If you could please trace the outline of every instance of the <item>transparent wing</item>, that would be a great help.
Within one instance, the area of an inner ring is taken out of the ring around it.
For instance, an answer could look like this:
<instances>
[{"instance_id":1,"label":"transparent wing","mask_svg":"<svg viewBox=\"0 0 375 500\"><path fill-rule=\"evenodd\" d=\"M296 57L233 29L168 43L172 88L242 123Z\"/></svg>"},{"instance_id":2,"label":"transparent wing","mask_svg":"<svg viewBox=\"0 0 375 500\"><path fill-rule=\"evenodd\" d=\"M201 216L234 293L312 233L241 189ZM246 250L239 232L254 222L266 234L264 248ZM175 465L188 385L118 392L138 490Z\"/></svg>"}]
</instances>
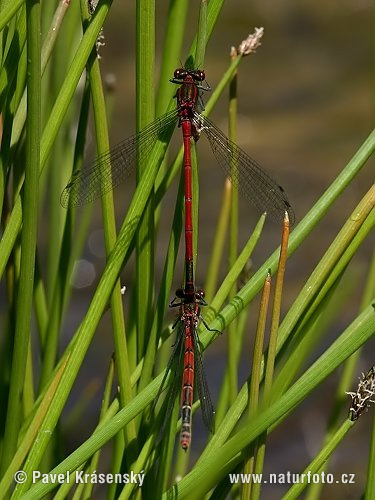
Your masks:
<instances>
[{"instance_id":1,"label":"transparent wing","mask_svg":"<svg viewBox=\"0 0 375 500\"><path fill-rule=\"evenodd\" d=\"M163 392L165 383L170 372L173 377L168 392L166 399L167 408L166 409L164 419L164 423L160 434L163 434L166 423L168 422L172 412L177 395L181 391L182 381L183 355L184 339L181 322L179 322L177 332L177 337L173 352L168 362L166 370L156 397L152 405L152 412L154 412L157 403L162 392Z\"/></svg>"},{"instance_id":2,"label":"transparent wing","mask_svg":"<svg viewBox=\"0 0 375 500\"><path fill-rule=\"evenodd\" d=\"M194 331L195 357L195 374L196 384L200 401L203 420L205 425L211 433L214 433L214 414L215 414L213 405L211 399L205 374L202 359L200 344L197 332L197 328L195 326Z\"/></svg>"},{"instance_id":3,"label":"transparent wing","mask_svg":"<svg viewBox=\"0 0 375 500\"><path fill-rule=\"evenodd\" d=\"M195 112L193 121L198 133L204 132L210 144L212 150L216 159L223 169L225 173L256 208L262 212L266 212L275 220L282 221L286 210L289 216L290 224L293 225L295 221L294 213L283 188L266 172L260 166L257 162L250 157L240 148L226 137L224 133L219 129L205 116Z\"/></svg>"},{"instance_id":4,"label":"transparent wing","mask_svg":"<svg viewBox=\"0 0 375 500\"><path fill-rule=\"evenodd\" d=\"M72 176L69 182L62 193L60 201L63 207L76 206L80 206L95 200L119 185L135 168L138 156L142 159L146 159L150 153L156 141L161 140L165 142L169 140L169 136L178 119L178 113L176 109L155 120L138 133L126 139L107 152L99 156L86 168L76 171Z\"/></svg>"}]
</instances>

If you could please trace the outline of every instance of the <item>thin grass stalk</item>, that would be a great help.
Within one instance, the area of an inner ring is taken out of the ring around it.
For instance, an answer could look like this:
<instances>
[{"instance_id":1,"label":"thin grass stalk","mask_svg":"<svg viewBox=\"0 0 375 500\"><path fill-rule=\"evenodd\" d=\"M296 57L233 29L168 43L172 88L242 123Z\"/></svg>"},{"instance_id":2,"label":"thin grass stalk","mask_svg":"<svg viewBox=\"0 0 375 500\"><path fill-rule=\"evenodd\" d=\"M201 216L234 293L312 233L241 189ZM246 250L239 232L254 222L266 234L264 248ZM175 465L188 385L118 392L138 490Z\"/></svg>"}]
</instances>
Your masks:
<instances>
[{"instance_id":1,"label":"thin grass stalk","mask_svg":"<svg viewBox=\"0 0 375 500\"><path fill-rule=\"evenodd\" d=\"M14 86L14 80L17 75L18 65L20 55L26 43L26 6L23 6L19 16L15 20L15 30L12 39L9 32L8 35L8 40L11 40L9 50L4 54L5 58L3 64L0 74L0 109L4 110L6 101L10 99L11 95L10 91Z\"/></svg>"},{"instance_id":2,"label":"thin grass stalk","mask_svg":"<svg viewBox=\"0 0 375 500\"><path fill-rule=\"evenodd\" d=\"M265 213L259 219L253 231L240 254L230 269L225 277L211 302L209 310L206 315L208 321L212 321L218 312L229 295L234 283L238 281L239 278L250 258L255 248L258 243L262 233L265 221Z\"/></svg>"},{"instance_id":3,"label":"thin grass stalk","mask_svg":"<svg viewBox=\"0 0 375 500\"><path fill-rule=\"evenodd\" d=\"M72 500L80 500L83 498L83 494L85 489L85 485L82 483L81 483L77 485L75 490L73 494L72 495ZM86 473L87 469L86 468L84 473Z\"/></svg>"},{"instance_id":4,"label":"thin grass stalk","mask_svg":"<svg viewBox=\"0 0 375 500\"><path fill-rule=\"evenodd\" d=\"M265 405L269 405L273 380L273 376L275 361L277 350L277 338L278 334L281 309L281 303L284 277L286 264L289 235L289 219L286 211L283 223L279 263L277 272L273 305L271 323L270 336L265 370L263 399ZM266 447L267 431L265 431L257 441L257 449L255 457L255 473L261 474L263 472L265 452ZM261 487L259 483L252 483L252 498L257 499L260 497L260 491Z\"/></svg>"},{"instance_id":5,"label":"thin grass stalk","mask_svg":"<svg viewBox=\"0 0 375 500\"><path fill-rule=\"evenodd\" d=\"M225 242L226 242L230 210L232 185L229 179L226 179L224 185L222 200L220 204L220 211L216 227L216 230L212 246L211 257L208 266L208 270L206 276L206 280L204 288L207 302L210 303L213 297L215 288L216 290L218 279L220 266L223 255Z\"/></svg>"},{"instance_id":6,"label":"thin grass stalk","mask_svg":"<svg viewBox=\"0 0 375 500\"><path fill-rule=\"evenodd\" d=\"M228 327L227 341L228 363L227 367L229 388L228 395L229 397L228 402L229 406L233 403L237 395L238 389L237 369L236 356L238 338L236 334L237 330L237 322L235 319ZM229 236L228 261L229 270L231 269L237 259L238 249L238 188L232 185ZM234 71L229 84L228 123L228 134L229 138L232 142L237 143L237 115L238 109L237 86L237 71ZM233 298L237 291L236 281L234 282L229 294L229 299ZM235 179L238 166L233 159L230 167ZM235 59L233 53L231 59Z\"/></svg>"},{"instance_id":7,"label":"thin grass stalk","mask_svg":"<svg viewBox=\"0 0 375 500\"><path fill-rule=\"evenodd\" d=\"M73 147L69 132L74 126L76 118L75 108L71 107L68 111L67 116L62 125L59 133L53 146L47 166L47 173L41 177L41 186L40 190L43 195L44 202L49 206L47 218L47 233L49 237L49 243L47 247L46 268L46 286L49 307L51 301L57 275L60 244L60 238L56 238L56 228L60 228L63 215L59 201L62 187L62 177L65 169L63 163L71 164L73 153ZM43 101L42 116L48 117L66 75L72 50L74 44L67 44L65 40L74 40L77 36L77 28L79 21L79 13L75 7L79 5L75 2L60 32L60 37L55 39L53 57L48 67L48 71L44 72L42 92L43 92ZM19 108L22 113L21 103Z\"/></svg>"},{"instance_id":8,"label":"thin grass stalk","mask_svg":"<svg viewBox=\"0 0 375 500\"><path fill-rule=\"evenodd\" d=\"M47 303L44 285L41 274L40 268L38 250L36 253L35 269L34 286L34 301L35 317L39 338L41 345L45 345L45 338L47 330L48 321L49 317L49 312L47 307Z\"/></svg>"},{"instance_id":9,"label":"thin grass stalk","mask_svg":"<svg viewBox=\"0 0 375 500\"><path fill-rule=\"evenodd\" d=\"M206 14L204 14L206 18L205 25L205 34L206 44L207 44L217 21L222 8L224 4L224 0L211 0L208 4ZM199 32L194 40L191 46L187 60L188 62L192 57L197 56L197 46L200 51L199 46L200 42L199 37ZM202 62L203 64L204 59L203 57ZM197 60L195 58L195 63ZM202 3L201 6L202 9ZM199 56L198 60L199 62Z\"/></svg>"},{"instance_id":10,"label":"thin grass stalk","mask_svg":"<svg viewBox=\"0 0 375 500\"><path fill-rule=\"evenodd\" d=\"M196 45L194 63L194 68L204 68L205 53L207 42L207 0L201 0L200 3L198 26L196 38Z\"/></svg>"},{"instance_id":11,"label":"thin grass stalk","mask_svg":"<svg viewBox=\"0 0 375 500\"><path fill-rule=\"evenodd\" d=\"M134 359L140 359L144 356L147 346L148 333L151 326L152 312L154 308L154 236L155 232L154 221L154 198L152 190L148 199L137 234L136 241L137 252L136 263L136 277L135 290L137 314L136 329L137 333L136 348L137 355ZM155 75L155 0L137 0L136 21L137 26L136 45L136 111L137 131L139 131L152 121L155 113L153 88ZM148 162L144 160L139 163L137 173L137 183L142 179Z\"/></svg>"},{"instance_id":12,"label":"thin grass stalk","mask_svg":"<svg viewBox=\"0 0 375 500\"><path fill-rule=\"evenodd\" d=\"M132 397L132 393L130 379L130 368L128 359L124 315L122 300L122 296L120 292L121 285L119 280L117 280L110 301L111 312L115 350L116 368L117 369L121 406L125 407ZM99 62L94 48L88 63L88 68L93 106L98 156L107 152L110 148L108 134L108 129L104 95L100 71ZM116 238L116 228L113 198L111 191L101 198L102 204L104 234L105 238L106 251L108 255L113 248ZM136 443L136 429L133 421L124 431L126 445L132 442ZM87 9L87 4L85 0L81 0L81 11L84 25L89 17L89 13Z\"/></svg>"},{"instance_id":13,"label":"thin grass stalk","mask_svg":"<svg viewBox=\"0 0 375 500\"><path fill-rule=\"evenodd\" d=\"M132 397L132 392L130 380L130 369L128 361L125 325L120 282L118 279L110 299L110 303L115 350L115 354L121 406L124 407ZM109 150L108 129L104 95L99 65L95 48L92 52L88 65L89 78L92 91L97 150L99 156ZM116 239L116 229L113 196L111 191L101 198L106 251L108 255L112 249ZM113 473L120 472L125 447L130 443L136 444L136 433L135 422L133 421L115 437L113 449L111 469ZM81 10L83 19L86 23L89 17L86 2L81 0ZM113 495L116 489L112 488L109 493ZM128 451L129 457L133 450L129 447Z\"/></svg>"},{"instance_id":14,"label":"thin grass stalk","mask_svg":"<svg viewBox=\"0 0 375 500\"><path fill-rule=\"evenodd\" d=\"M68 72L67 78L63 82L61 89L47 123L44 129L41 142L40 165L40 171L42 172L52 148L53 144L60 129L61 124L77 86L92 48L111 4L112 0L103 0L99 4L88 29L82 39ZM22 223L22 207L20 197L17 196L7 225L0 243L0 277L1 277L15 242Z\"/></svg>"},{"instance_id":15,"label":"thin grass stalk","mask_svg":"<svg viewBox=\"0 0 375 500\"><path fill-rule=\"evenodd\" d=\"M47 218L47 233L49 237L49 243L47 247L46 268L46 287L49 306L51 305L52 295L57 277L59 253L61 241L56 236L56 228L60 228L63 215L59 202L62 186L62 179L65 169L63 163L71 164L74 147L70 138L70 131L74 126L76 118L75 108L71 107L68 111L67 116L63 123L52 150L48 163L46 175L41 176L41 186L40 190L43 195L44 202L49 206ZM72 50L74 44L67 44L65 40L74 40L77 36L77 26L79 22L79 13L73 5L70 13L61 29L59 38L49 32L47 40L47 48L53 46L54 50L52 60L44 74L42 91L44 97L43 102L42 115L48 117L66 75ZM22 117L22 98L19 108ZM66 10L62 9L59 13L64 14ZM58 22L62 22L62 15ZM41 64L43 66L45 54ZM59 24L52 25L58 28Z\"/></svg>"},{"instance_id":16,"label":"thin grass stalk","mask_svg":"<svg viewBox=\"0 0 375 500\"><path fill-rule=\"evenodd\" d=\"M83 223L81 225L78 238L73 238L73 229L75 218L75 210L69 210L66 217L59 253L58 270L52 293L51 303L49 312L48 321L44 331L42 329L40 336L42 341L43 359L39 384L39 393L47 383L55 366L61 323L64 307L67 301L70 290L68 286L68 278L71 274L72 265L76 256L74 249L73 241L78 245L81 239L86 239L87 232ZM87 79L81 104L75 143L75 147L73 163L73 171L80 169L83 163L84 150L86 142L86 135L89 115L90 91Z\"/></svg>"},{"instance_id":17,"label":"thin grass stalk","mask_svg":"<svg viewBox=\"0 0 375 500\"><path fill-rule=\"evenodd\" d=\"M160 79L156 99L156 116L160 116L168 107L175 92L175 88L169 81L173 74L180 55L185 31L189 1L187 0L170 1L167 19L165 36L161 59ZM157 179L156 185L159 184Z\"/></svg>"},{"instance_id":18,"label":"thin grass stalk","mask_svg":"<svg viewBox=\"0 0 375 500\"><path fill-rule=\"evenodd\" d=\"M279 263L276 278L275 289L272 313L270 335L269 344L267 354L267 358L264 383L264 398L265 404L269 404L269 398L273 381L274 363L276 355L277 337L281 311L281 303L287 255L289 235L289 219L286 211L283 223Z\"/></svg>"},{"instance_id":19,"label":"thin grass stalk","mask_svg":"<svg viewBox=\"0 0 375 500\"><path fill-rule=\"evenodd\" d=\"M72 482L68 482L66 481L61 485L56 493L53 497L53 500L64 500L68 497L70 492L73 488L75 486L77 486ZM77 472L79 472L85 467L83 466L82 466L77 469Z\"/></svg>"},{"instance_id":20,"label":"thin grass stalk","mask_svg":"<svg viewBox=\"0 0 375 500\"><path fill-rule=\"evenodd\" d=\"M104 388L101 408L99 418L99 423L102 421L109 408L110 404L111 394L113 385L115 366L113 357L110 362ZM92 457L89 464L88 469L88 473L94 473L98 468L98 466L100 455L101 450L98 450ZM92 498L94 484L89 482L84 485L84 499ZM112 473L114 472L112 469Z\"/></svg>"},{"instance_id":21,"label":"thin grass stalk","mask_svg":"<svg viewBox=\"0 0 375 500\"><path fill-rule=\"evenodd\" d=\"M110 470L116 472L120 471L122 466L124 457L125 441L123 430L121 430L113 439L113 446L111 454ZM116 498L117 485L114 483L111 485L109 485L108 492L108 499L112 499Z\"/></svg>"},{"instance_id":22,"label":"thin grass stalk","mask_svg":"<svg viewBox=\"0 0 375 500\"><path fill-rule=\"evenodd\" d=\"M175 442L175 428L176 430L175 422L177 421L180 409L179 399L175 400L171 417L160 445L159 458L157 465L157 474L155 482L155 490L156 498L161 498L161 494L165 491L169 480ZM149 486L153 489L153 484Z\"/></svg>"},{"instance_id":23,"label":"thin grass stalk","mask_svg":"<svg viewBox=\"0 0 375 500\"><path fill-rule=\"evenodd\" d=\"M9 464L17 448L17 438L22 417L21 396L23 390L31 323L35 256L37 236L38 188L40 154L41 106L40 81L40 3L36 0L28 0L27 5L27 33L28 55L28 110L26 144L25 189L23 201L25 209L21 239L22 254L21 259L20 278L18 287L17 308L13 357L5 433L4 438L1 470L4 471Z\"/></svg>"},{"instance_id":24,"label":"thin grass stalk","mask_svg":"<svg viewBox=\"0 0 375 500\"><path fill-rule=\"evenodd\" d=\"M41 11L41 32L42 40L45 40L44 39L48 30L49 25L50 26L54 11L55 7L54 2L51 2L51 3L44 5L42 10Z\"/></svg>"},{"instance_id":25,"label":"thin grass stalk","mask_svg":"<svg viewBox=\"0 0 375 500\"><path fill-rule=\"evenodd\" d=\"M53 500L64 500L68 497L72 499L72 500L76 500L81 498L85 488L85 483L74 484L72 480L72 482L65 481L59 488L57 492L53 497ZM84 470L86 463L77 469L76 473L80 472ZM75 487L74 494L69 492Z\"/></svg>"},{"instance_id":26,"label":"thin grass stalk","mask_svg":"<svg viewBox=\"0 0 375 500\"><path fill-rule=\"evenodd\" d=\"M15 34L16 28L17 18L17 14L8 24L6 28L2 37L1 44L2 52L1 63L2 67L4 60L6 57L10 48L11 43ZM1 12L7 3L10 3L9 0L2 0L0 7Z\"/></svg>"},{"instance_id":27,"label":"thin grass stalk","mask_svg":"<svg viewBox=\"0 0 375 500\"><path fill-rule=\"evenodd\" d=\"M152 454L155 453L155 436L149 436L144 445L137 458L136 462L131 465L129 469L136 474L142 473L146 471L146 463L150 457L152 461ZM135 488L138 488L138 485L134 482L124 485L124 486L119 496L118 495L118 500L126 500L132 497Z\"/></svg>"},{"instance_id":28,"label":"thin grass stalk","mask_svg":"<svg viewBox=\"0 0 375 500\"><path fill-rule=\"evenodd\" d=\"M0 31L4 29L9 22L15 15L25 1L26 0L15 0L13 1L7 2L7 3L2 9L0 15Z\"/></svg>"},{"instance_id":29,"label":"thin grass stalk","mask_svg":"<svg viewBox=\"0 0 375 500\"><path fill-rule=\"evenodd\" d=\"M18 109L19 103L26 88L27 56L27 44L25 44L21 52L19 57L17 75L16 82L16 90L14 94L14 99L12 103L12 110ZM26 139L25 138L26 134L26 130L24 130L20 141L15 150L15 155L19 154L19 151L22 151L25 146ZM21 15L26 15L22 9ZM13 145L11 142L11 148Z\"/></svg>"},{"instance_id":30,"label":"thin grass stalk","mask_svg":"<svg viewBox=\"0 0 375 500\"><path fill-rule=\"evenodd\" d=\"M32 348L31 341L29 338L29 341L27 357L25 373L25 382L23 392L23 398L22 403L23 411L22 409L24 415L29 415L33 407L35 401L34 386L34 374Z\"/></svg>"},{"instance_id":31,"label":"thin grass stalk","mask_svg":"<svg viewBox=\"0 0 375 500\"><path fill-rule=\"evenodd\" d=\"M258 410L259 394L261 375L261 365L264 346L264 341L266 324L271 287L271 274L268 272L265 280L260 303L258 320L254 346L251 376L249 391L248 416L249 419L253 418L256 414ZM256 444L249 447L244 453L245 460L243 470L244 474L251 475L254 469ZM241 498L245 500L251 497L252 482L242 484L241 493Z\"/></svg>"},{"instance_id":32,"label":"thin grass stalk","mask_svg":"<svg viewBox=\"0 0 375 500\"><path fill-rule=\"evenodd\" d=\"M350 431L355 423L349 419L346 419L340 427L326 444L319 452L312 462L307 466L302 474L307 478L319 472L324 464L329 458L344 438L346 434ZM282 498L282 500L290 500L298 498L302 492L308 485L308 481L294 484Z\"/></svg>"},{"instance_id":33,"label":"thin grass stalk","mask_svg":"<svg viewBox=\"0 0 375 500\"><path fill-rule=\"evenodd\" d=\"M238 187L232 184L231 201L229 249L229 268L231 268L237 258L238 252ZM228 118L228 134L229 138L232 142L237 143L237 129L238 107L237 85L238 81L238 73L236 69L233 74L229 86L229 95ZM238 166L234 161L231 167L233 173L235 177ZM238 288L234 285L230 295L230 299L234 296ZM236 59L235 58L232 53L232 60Z\"/></svg>"},{"instance_id":34,"label":"thin grass stalk","mask_svg":"<svg viewBox=\"0 0 375 500\"><path fill-rule=\"evenodd\" d=\"M173 482L178 482L179 478L183 477L188 469L191 456L190 449L187 453L183 453L183 449L179 448L173 470L172 478ZM181 420L180 418L178 423L180 424ZM165 490L168 485L167 483ZM193 416L195 414L193 411ZM180 425L179 429L180 431Z\"/></svg>"},{"instance_id":35,"label":"thin grass stalk","mask_svg":"<svg viewBox=\"0 0 375 500\"><path fill-rule=\"evenodd\" d=\"M0 108L2 111L1 117L2 121L0 157L0 211L3 221L7 220L9 208L6 197L6 189L7 176L9 176L12 154L10 146L15 111L18 104L17 98L18 94L17 90L21 84L25 84L25 71L23 71L26 64L25 57L25 51L22 51L25 45L26 37L26 7L24 6L21 11L17 24L8 55L5 60L4 65L0 74ZM14 79L17 74L19 79Z\"/></svg>"},{"instance_id":36,"label":"thin grass stalk","mask_svg":"<svg viewBox=\"0 0 375 500\"><path fill-rule=\"evenodd\" d=\"M60 1L47 34L43 42L41 58L41 70L43 76L44 74L51 55L56 43L57 38L60 33L62 22L70 4L67 0L60 0ZM26 90L23 94L15 115L14 124L12 131L11 146L14 147L20 139L26 118Z\"/></svg>"}]
</instances>

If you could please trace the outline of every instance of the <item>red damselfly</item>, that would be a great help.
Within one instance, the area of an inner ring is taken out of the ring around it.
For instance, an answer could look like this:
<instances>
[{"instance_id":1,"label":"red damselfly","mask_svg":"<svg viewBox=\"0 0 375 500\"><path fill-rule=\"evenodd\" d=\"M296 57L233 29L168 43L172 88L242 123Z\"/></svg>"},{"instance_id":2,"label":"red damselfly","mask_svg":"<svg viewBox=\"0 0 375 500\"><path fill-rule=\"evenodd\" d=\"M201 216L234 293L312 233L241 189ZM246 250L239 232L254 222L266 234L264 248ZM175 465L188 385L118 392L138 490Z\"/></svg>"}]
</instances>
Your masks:
<instances>
[{"instance_id":1,"label":"red damselfly","mask_svg":"<svg viewBox=\"0 0 375 500\"><path fill-rule=\"evenodd\" d=\"M174 72L174 77L170 82L182 85L176 95L178 99L177 108L156 119L141 131L115 146L109 151L100 156L87 168L75 171L61 196L61 204L65 207L82 205L93 201L118 185L133 172L139 159L147 159L158 139L163 139L168 136L168 132L178 123L182 125L181 118L183 114L190 121L191 135L196 141L202 134L206 136L217 161L221 166L226 174L250 202L260 211L265 212L276 221L283 222L285 211L288 212L290 224L294 224L294 214L283 188L262 169L257 162L247 155L243 150L230 140L205 116L196 109L199 98L199 90L209 90L209 87L199 84L205 80L205 75L203 71L180 68Z\"/></svg>"},{"instance_id":2,"label":"red damselfly","mask_svg":"<svg viewBox=\"0 0 375 500\"><path fill-rule=\"evenodd\" d=\"M190 445L191 436L192 409L194 394L194 388L197 388L204 423L210 432L214 433L214 411L203 367L199 338L197 331L198 325L201 320L209 331L219 332L210 328L201 316L200 307L206 305L203 290L195 290L193 294L186 293L186 289L181 288L176 291L176 295L169 307L179 307L179 315L171 330L177 328L177 337L173 353L169 362L153 407L154 408L163 388L168 375L171 374L172 380L167 400L168 404L165 421L168 421L173 408L174 403L179 392L181 393L180 404L181 425L180 442L183 449L187 450Z\"/></svg>"},{"instance_id":3,"label":"red damselfly","mask_svg":"<svg viewBox=\"0 0 375 500\"><path fill-rule=\"evenodd\" d=\"M180 85L176 93L177 108L154 121L139 133L129 138L95 160L89 168L74 174L62 194L61 199L62 206L79 205L92 201L119 184L134 168L139 159L147 159L156 141L165 137L177 122L182 129L184 150L185 210L185 284L183 289L178 289L170 307L179 307L179 315L174 325L178 330L174 352L168 365L159 393L160 394L169 371L174 375L170 391L170 400L174 402L182 377L181 406L182 429L181 434L181 445L185 450L189 447L191 436L191 420L194 386L196 380L204 421L209 430L213 432L214 422L214 413L203 369L197 331L198 324L201 319L200 307L206 304L203 291L196 289L194 278L193 247L192 194L191 155L190 149L192 137L196 142L202 133L207 137L217 161L241 192L261 211L265 211L274 219L282 221L287 211L290 223L294 223L294 214L283 189L251 158L241 149L231 141L205 116L197 110L201 105L201 91L211 90L208 86L203 84L206 75L203 71L180 68L174 72L174 77L171 82Z\"/></svg>"}]
</instances>

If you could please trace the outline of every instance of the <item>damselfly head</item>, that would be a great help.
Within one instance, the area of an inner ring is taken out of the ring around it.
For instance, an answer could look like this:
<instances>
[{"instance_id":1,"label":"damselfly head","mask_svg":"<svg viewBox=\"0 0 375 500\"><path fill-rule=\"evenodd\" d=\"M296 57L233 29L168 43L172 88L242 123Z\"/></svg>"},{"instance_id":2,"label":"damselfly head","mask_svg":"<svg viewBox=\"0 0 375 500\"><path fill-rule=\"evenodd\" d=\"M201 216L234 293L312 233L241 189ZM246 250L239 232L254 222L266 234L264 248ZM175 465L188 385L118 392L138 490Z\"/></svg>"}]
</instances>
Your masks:
<instances>
[{"instance_id":1,"label":"damselfly head","mask_svg":"<svg viewBox=\"0 0 375 500\"><path fill-rule=\"evenodd\" d=\"M179 68L174 71L174 79L177 80L183 81L185 79L189 76L195 81L199 81L200 82L205 80L205 73L203 70L199 70L197 69L191 70L183 68Z\"/></svg>"},{"instance_id":2,"label":"damselfly head","mask_svg":"<svg viewBox=\"0 0 375 500\"><path fill-rule=\"evenodd\" d=\"M182 80L187 77L188 71L183 68L179 68L174 71L174 78L178 80Z\"/></svg>"}]
</instances>

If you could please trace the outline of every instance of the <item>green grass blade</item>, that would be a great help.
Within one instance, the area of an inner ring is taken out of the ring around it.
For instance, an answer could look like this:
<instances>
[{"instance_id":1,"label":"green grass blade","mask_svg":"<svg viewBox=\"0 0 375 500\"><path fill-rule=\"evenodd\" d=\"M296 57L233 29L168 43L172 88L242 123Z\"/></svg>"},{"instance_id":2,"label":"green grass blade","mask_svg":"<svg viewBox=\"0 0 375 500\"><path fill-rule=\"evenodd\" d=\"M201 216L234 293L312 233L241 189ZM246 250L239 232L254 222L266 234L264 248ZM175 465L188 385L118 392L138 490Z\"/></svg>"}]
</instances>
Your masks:
<instances>
[{"instance_id":1,"label":"green grass blade","mask_svg":"<svg viewBox=\"0 0 375 500\"><path fill-rule=\"evenodd\" d=\"M136 280L137 328L137 360L145 354L148 332L151 326L154 303L154 228L154 198L151 194L146 205L138 231L137 238ZM137 131L142 129L153 120L155 111L153 90L155 74L155 0L137 0L137 24L136 79L136 103ZM143 177L147 164L138 164L137 177L138 181Z\"/></svg>"},{"instance_id":2,"label":"green grass blade","mask_svg":"<svg viewBox=\"0 0 375 500\"><path fill-rule=\"evenodd\" d=\"M0 31L4 29L4 28L9 22L12 18L17 12L25 1L26 0L15 0L7 3L0 14Z\"/></svg>"},{"instance_id":3,"label":"green grass blade","mask_svg":"<svg viewBox=\"0 0 375 500\"><path fill-rule=\"evenodd\" d=\"M25 209L21 239L21 251L22 251L16 319L14 347L12 365L12 375L10 384L5 434L2 459L2 470L7 467L16 449L18 432L22 417L21 398L24 382L28 343L31 326L33 287L37 233L38 201L38 189L40 153L41 110L40 61L40 5L38 1L30 0L27 4L27 39L28 61L28 109L26 143L25 187L23 202Z\"/></svg>"},{"instance_id":4,"label":"green grass blade","mask_svg":"<svg viewBox=\"0 0 375 500\"><path fill-rule=\"evenodd\" d=\"M66 79L63 84L43 133L41 142L40 163L40 169L43 170L54 142L59 131L70 102L73 96L84 68L110 6L113 0L103 0L99 5L91 23L83 37L71 65ZM2 276L5 267L21 226L22 218L22 209L20 197L17 197L2 239L0 242L0 276Z\"/></svg>"},{"instance_id":5,"label":"green grass blade","mask_svg":"<svg viewBox=\"0 0 375 500\"><path fill-rule=\"evenodd\" d=\"M122 298L120 291L121 286L119 279L114 287L114 291L110 299L116 362L116 366L118 373L118 379L121 405L124 406L131 400L132 394L130 380L130 370L128 358ZM105 153L110 149L108 131L104 94L101 78L99 64L96 53L96 48L94 48L91 55L88 66L89 75L94 114L97 146L97 151L99 156ZM108 255L111 251L116 241L116 226L112 191L108 192L102 199L103 224L106 244L106 248ZM125 429L126 444L136 440L136 430L133 422ZM81 5L82 16L85 24L88 20L89 14L87 10L87 3L82 0Z\"/></svg>"}]
</instances>

